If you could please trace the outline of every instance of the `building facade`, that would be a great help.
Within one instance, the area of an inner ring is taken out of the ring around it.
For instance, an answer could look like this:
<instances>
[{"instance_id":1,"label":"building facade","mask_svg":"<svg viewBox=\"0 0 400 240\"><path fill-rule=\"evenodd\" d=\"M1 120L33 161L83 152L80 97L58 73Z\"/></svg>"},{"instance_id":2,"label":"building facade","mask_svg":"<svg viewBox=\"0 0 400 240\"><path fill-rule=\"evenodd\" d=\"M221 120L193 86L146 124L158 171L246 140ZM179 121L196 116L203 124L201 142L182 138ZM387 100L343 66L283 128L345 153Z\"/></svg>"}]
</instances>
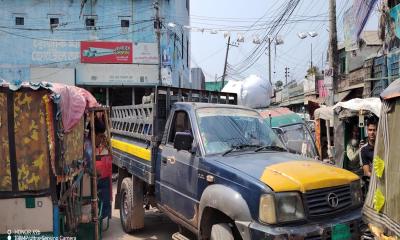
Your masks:
<instances>
[{"instance_id":1,"label":"building facade","mask_svg":"<svg viewBox=\"0 0 400 240\"><path fill-rule=\"evenodd\" d=\"M143 92L143 87L162 84L190 88L190 32L183 27L189 24L190 0L158 0L161 33L160 38L160 48L158 48L156 30L156 10L155 1L139 0L88 0L84 1L64 0L6 0L1 2L0 17L0 78L10 81L40 81L59 82L78 85L87 88L104 104L112 102L119 104L129 104L141 99ZM159 70L161 74L162 81L159 80ZM159 59L161 59L161 68L159 69ZM171 21L175 27L169 27Z\"/></svg>"},{"instance_id":2,"label":"building facade","mask_svg":"<svg viewBox=\"0 0 400 240\"><path fill-rule=\"evenodd\" d=\"M346 51L344 44L339 44L339 63L337 88L335 92L335 102L345 101L354 98L360 98L367 97L370 93L370 87L369 82L372 76L373 66L374 59L379 55L382 48L382 42L379 38L378 31L364 31L361 35L358 44L358 49L351 51Z\"/></svg>"},{"instance_id":3,"label":"building facade","mask_svg":"<svg viewBox=\"0 0 400 240\"><path fill-rule=\"evenodd\" d=\"M196 67L198 68L192 68L191 71L191 80L192 88L194 89L205 90L205 76L202 70L203 69Z\"/></svg>"}]
</instances>

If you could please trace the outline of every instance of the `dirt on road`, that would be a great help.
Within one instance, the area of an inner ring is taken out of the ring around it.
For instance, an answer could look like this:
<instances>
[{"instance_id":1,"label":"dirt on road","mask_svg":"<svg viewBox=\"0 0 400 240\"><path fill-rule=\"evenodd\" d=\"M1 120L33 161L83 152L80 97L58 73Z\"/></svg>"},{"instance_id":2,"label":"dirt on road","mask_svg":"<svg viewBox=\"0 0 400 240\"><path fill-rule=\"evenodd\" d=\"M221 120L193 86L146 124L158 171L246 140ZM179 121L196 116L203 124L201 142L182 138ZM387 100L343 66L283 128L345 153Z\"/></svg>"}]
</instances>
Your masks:
<instances>
[{"instance_id":1,"label":"dirt on road","mask_svg":"<svg viewBox=\"0 0 400 240\"><path fill-rule=\"evenodd\" d=\"M178 231L178 226L174 223L167 217L156 209L151 209L146 211L145 220L145 227L143 230L130 234L125 233L122 228L120 221L120 214L119 210L113 209L112 215L112 219L110 219L110 225L108 230L103 232L103 239L106 240L170 240L172 235ZM113 197L116 191L116 186L117 185L113 184ZM114 208L114 203L112 204L113 208ZM105 228L105 221L103 225Z\"/></svg>"}]
</instances>

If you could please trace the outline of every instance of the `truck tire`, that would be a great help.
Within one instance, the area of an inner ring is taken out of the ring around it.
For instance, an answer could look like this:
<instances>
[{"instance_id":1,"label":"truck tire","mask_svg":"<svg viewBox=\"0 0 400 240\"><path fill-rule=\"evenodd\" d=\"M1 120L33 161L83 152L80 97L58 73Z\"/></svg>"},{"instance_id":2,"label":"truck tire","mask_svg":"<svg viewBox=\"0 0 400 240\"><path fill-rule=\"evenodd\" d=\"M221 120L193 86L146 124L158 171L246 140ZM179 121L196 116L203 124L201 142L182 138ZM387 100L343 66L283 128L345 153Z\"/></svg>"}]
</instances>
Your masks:
<instances>
[{"instance_id":1,"label":"truck tire","mask_svg":"<svg viewBox=\"0 0 400 240\"><path fill-rule=\"evenodd\" d=\"M143 182L135 177L131 178L124 178L121 184L121 195L120 199L121 203L120 208L120 214L121 224L123 229L126 233L130 233L144 228L144 218L143 195Z\"/></svg>"},{"instance_id":2,"label":"truck tire","mask_svg":"<svg viewBox=\"0 0 400 240\"><path fill-rule=\"evenodd\" d=\"M210 240L234 240L234 237L231 229L227 223L222 223L218 224L215 224L212 226Z\"/></svg>"}]
</instances>

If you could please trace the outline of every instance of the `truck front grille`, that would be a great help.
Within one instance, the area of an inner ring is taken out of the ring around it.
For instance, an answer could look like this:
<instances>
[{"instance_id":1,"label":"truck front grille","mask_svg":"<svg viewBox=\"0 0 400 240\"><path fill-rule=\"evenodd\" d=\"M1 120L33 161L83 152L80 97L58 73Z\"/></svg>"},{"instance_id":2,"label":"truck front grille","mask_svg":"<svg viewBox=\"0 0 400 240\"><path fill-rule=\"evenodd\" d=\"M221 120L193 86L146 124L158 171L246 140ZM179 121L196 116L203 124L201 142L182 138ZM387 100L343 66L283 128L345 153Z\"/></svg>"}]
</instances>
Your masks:
<instances>
[{"instance_id":1,"label":"truck front grille","mask_svg":"<svg viewBox=\"0 0 400 240\"><path fill-rule=\"evenodd\" d=\"M311 217L315 217L323 215L328 215L342 210L352 205L350 186L346 184L345 186L341 186L329 188L318 189L309 191L304 194L305 206L308 211L308 215Z\"/></svg>"}]
</instances>

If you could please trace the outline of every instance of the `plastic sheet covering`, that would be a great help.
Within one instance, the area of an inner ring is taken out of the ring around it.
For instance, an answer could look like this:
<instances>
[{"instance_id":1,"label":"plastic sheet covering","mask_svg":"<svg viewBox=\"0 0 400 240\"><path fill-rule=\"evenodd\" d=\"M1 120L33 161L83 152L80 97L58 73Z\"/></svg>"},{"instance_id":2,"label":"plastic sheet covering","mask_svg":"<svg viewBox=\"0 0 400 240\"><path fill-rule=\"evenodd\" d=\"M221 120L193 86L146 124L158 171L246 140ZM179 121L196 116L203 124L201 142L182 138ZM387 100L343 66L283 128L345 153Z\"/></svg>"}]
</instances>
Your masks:
<instances>
[{"instance_id":1,"label":"plastic sheet covering","mask_svg":"<svg viewBox=\"0 0 400 240\"><path fill-rule=\"evenodd\" d=\"M344 102L340 102L338 103L333 107L334 111L339 112L343 110L344 109L346 109L354 111L366 110L371 112L375 114L376 116L380 116L381 104L381 100L378 98L368 98L364 99L357 98Z\"/></svg>"},{"instance_id":2,"label":"plastic sheet covering","mask_svg":"<svg viewBox=\"0 0 400 240\"><path fill-rule=\"evenodd\" d=\"M391 83L380 95L382 99L389 99L397 97L400 97L400 79L397 79L397 80Z\"/></svg>"},{"instance_id":3,"label":"plastic sheet covering","mask_svg":"<svg viewBox=\"0 0 400 240\"><path fill-rule=\"evenodd\" d=\"M62 116L62 120L63 126L65 132L69 132L80 120L83 115L86 108L95 107L99 106L95 98L86 90L82 88L56 83L41 82L37 83L16 81L10 83L3 81L0 86L4 87L8 87L10 90L15 91L19 90L22 87L27 87L32 89L37 90L41 88L49 89L55 93L54 99L59 105Z\"/></svg>"},{"instance_id":4,"label":"plastic sheet covering","mask_svg":"<svg viewBox=\"0 0 400 240\"><path fill-rule=\"evenodd\" d=\"M280 107L278 108L271 108L259 110L260 115L265 119L268 124L271 123L271 127L279 127L283 125L287 125L299 123L304 123L304 122L300 116L289 109L284 107Z\"/></svg>"},{"instance_id":5,"label":"plastic sheet covering","mask_svg":"<svg viewBox=\"0 0 400 240\"><path fill-rule=\"evenodd\" d=\"M236 93L238 97L238 104L252 108L264 108L270 105L270 101L272 90L271 86L268 81L259 77L255 75L251 75L242 81L229 81L227 85L222 89L222 92L227 92Z\"/></svg>"},{"instance_id":6,"label":"plastic sheet covering","mask_svg":"<svg viewBox=\"0 0 400 240\"><path fill-rule=\"evenodd\" d=\"M0 109L2 109L0 112L0 191L11 191L12 189L11 177L10 166L9 143L8 138L8 122L7 111L3 111L3 109L7 109L7 94L0 92Z\"/></svg>"},{"instance_id":7,"label":"plastic sheet covering","mask_svg":"<svg viewBox=\"0 0 400 240\"><path fill-rule=\"evenodd\" d=\"M49 155L45 117L45 105L42 97L49 92L46 90L25 92L19 91L14 93L14 129L15 135L16 157L18 172L18 183L19 191L34 190L43 190L49 188Z\"/></svg>"},{"instance_id":8,"label":"plastic sheet covering","mask_svg":"<svg viewBox=\"0 0 400 240\"><path fill-rule=\"evenodd\" d=\"M329 120L332 126L333 122L333 115L334 115L333 111L333 107L323 106L321 106L321 107L315 110L314 114L314 118L316 119L320 119Z\"/></svg>"},{"instance_id":9,"label":"plastic sheet covering","mask_svg":"<svg viewBox=\"0 0 400 240\"><path fill-rule=\"evenodd\" d=\"M83 115L81 118L75 126L69 132L64 135L63 147L64 151L64 155L65 163L68 165L72 164L73 162L74 161L83 159L84 149L84 120Z\"/></svg>"},{"instance_id":10,"label":"plastic sheet covering","mask_svg":"<svg viewBox=\"0 0 400 240\"><path fill-rule=\"evenodd\" d=\"M397 130L400 128L400 99L396 97L396 99L384 102L380 119L375 147L375 154L374 158L378 157L383 159L385 167L382 177L378 177L375 170L372 173L369 191L366 200L363 211L364 216L368 222L385 230L389 230L392 236L394 234L400 237L400 200L400 188L397 186L400 181L400 176L399 172L400 166L400 153L397 148L400 144L400 138ZM383 207L378 213L375 208L379 207L374 202L374 198L380 190L385 200Z\"/></svg>"},{"instance_id":11,"label":"plastic sheet covering","mask_svg":"<svg viewBox=\"0 0 400 240\"><path fill-rule=\"evenodd\" d=\"M63 127L65 132L69 132L81 119L83 115L86 108L95 107L99 106L96 100L87 90L77 87L59 84L53 84L51 90L60 95L60 106L62 114L62 119Z\"/></svg>"}]
</instances>

